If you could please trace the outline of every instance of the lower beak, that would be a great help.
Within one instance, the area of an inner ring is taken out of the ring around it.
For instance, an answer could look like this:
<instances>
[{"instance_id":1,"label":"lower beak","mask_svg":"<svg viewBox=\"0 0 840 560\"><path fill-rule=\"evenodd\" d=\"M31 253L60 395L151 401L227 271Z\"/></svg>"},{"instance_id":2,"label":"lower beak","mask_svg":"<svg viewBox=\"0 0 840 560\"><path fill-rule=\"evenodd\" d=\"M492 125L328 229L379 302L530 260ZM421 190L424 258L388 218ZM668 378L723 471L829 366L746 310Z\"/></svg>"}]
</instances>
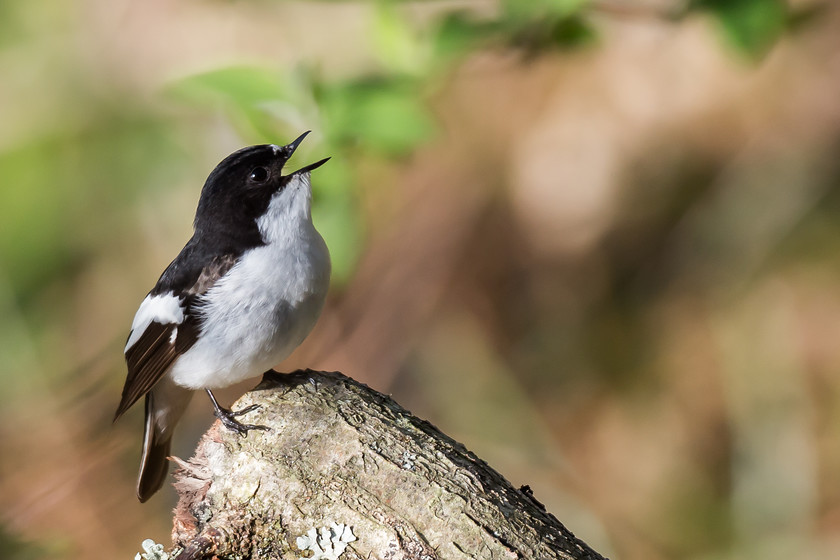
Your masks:
<instances>
[{"instance_id":1,"label":"lower beak","mask_svg":"<svg viewBox=\"0 0 840 560\"><path fill-rule=\"evenodd\" d=\"M328 157L321 160L303 167L303 168L297 170L290 175L293 175L308 172L313 170L319 167L328 161L331 157Z\"/></svg>"}]
</instances>

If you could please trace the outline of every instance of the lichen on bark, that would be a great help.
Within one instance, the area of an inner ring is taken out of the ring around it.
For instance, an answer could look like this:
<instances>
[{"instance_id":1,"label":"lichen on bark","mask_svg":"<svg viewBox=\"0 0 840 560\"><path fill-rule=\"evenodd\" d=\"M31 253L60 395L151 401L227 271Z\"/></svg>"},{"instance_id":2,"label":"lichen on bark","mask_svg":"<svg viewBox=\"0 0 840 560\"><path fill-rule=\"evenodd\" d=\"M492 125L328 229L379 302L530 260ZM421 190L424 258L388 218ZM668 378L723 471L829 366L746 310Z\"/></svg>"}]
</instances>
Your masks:
<instances>
[{"instance_id":1,"label":"lichen on bark","mask_svg":"<svg viewBox=\"0 0 840 560\"><path fill-rule=\"evenodd\" d=\"M175 485L180 497L175 513L173 543L184 550L178 558L299 558L307 555L297 548L297 538L334 523L350 527L356 540L347 544L341 558L399 559L530 558L597 559L603 558L572 534L534 498L527 488L517 489L467 449L383 395L338 373L306 371L289 374L268 373L256 388L239 399L235 409L259 403L260 408L249 415L248 421L270 427L269 431L250 431L246 438L225 430L217 421L202 438L192 459L178 462Z\"/></svg>"}]
</instances>

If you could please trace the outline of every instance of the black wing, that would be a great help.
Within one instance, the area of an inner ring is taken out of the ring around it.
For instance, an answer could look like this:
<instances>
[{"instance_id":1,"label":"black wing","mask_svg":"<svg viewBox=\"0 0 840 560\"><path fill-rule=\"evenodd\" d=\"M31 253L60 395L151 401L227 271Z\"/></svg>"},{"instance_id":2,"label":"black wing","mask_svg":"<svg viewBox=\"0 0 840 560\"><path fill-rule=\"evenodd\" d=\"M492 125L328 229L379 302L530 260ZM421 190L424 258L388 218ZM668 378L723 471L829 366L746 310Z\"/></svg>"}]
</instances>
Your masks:
<instances>
[{"instance_id":1,"label":"black wing","mask_svg":"<svg viewBox=\"0 0 840 560\"><path fill-rule=\"evenodd\" d=\"M168 267L155 287L144 300L138 310L126 345L125 354L128 371L120 402L114 420L118 419L141 397L148 393L179 356L187 351L196 341L200 331L200 318L193 310L196 300L205 293L236 264L239 256L228 254L198 260L188 244L176 260ZM208 263L202 268L186 265L190 260Z\"/></svg>"}]
</instances>

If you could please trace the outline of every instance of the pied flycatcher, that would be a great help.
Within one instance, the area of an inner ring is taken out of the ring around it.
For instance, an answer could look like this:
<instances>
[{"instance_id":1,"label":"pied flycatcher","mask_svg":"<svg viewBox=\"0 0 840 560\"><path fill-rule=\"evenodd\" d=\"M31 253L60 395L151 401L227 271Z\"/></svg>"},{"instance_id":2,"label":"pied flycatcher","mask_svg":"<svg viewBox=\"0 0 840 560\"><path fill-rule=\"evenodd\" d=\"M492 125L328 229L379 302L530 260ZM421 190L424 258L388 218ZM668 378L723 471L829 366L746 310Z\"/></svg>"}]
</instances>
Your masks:
<instances>
[{"instance_id":1,"label":"pied flycatcher","mask_svg":"<svg viewBox=\"0 0 840 560\"><path fill-rule=\"evenodd\" d=\"M245 435L248 430L266 428L238 422L235 417L251 411L255 406L235 412L220 407L211 391L262 374L289 355L308 336L322 309L329 284L330 260L327 247L310 220L310 172L327 161L329 157L284 176L282 169L308 132L286 146L256 145L234 152L217 165L203 185L194 222L194 234L142 302L134 318L125 349L128 371L115 421L141 397L145 395L145 429L136 495L143 503L161 487L169 469L167 461L174 429L195 390L207 390L217 416L225 426Z\"/></svg>"}]
</instances>

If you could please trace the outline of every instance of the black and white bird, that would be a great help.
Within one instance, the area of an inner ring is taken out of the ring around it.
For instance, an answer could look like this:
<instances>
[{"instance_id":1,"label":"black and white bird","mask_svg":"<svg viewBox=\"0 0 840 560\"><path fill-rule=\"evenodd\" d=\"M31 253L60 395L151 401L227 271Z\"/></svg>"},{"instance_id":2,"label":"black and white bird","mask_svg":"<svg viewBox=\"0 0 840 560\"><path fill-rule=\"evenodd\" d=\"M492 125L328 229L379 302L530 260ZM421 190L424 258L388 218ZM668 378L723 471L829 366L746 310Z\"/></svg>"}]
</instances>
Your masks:
<instances>
[{"instance_id":1,"label":"black and white bird","mask_svg":"<svg viewBox=\"0 0 840 560\"><path fill-rule=\"evenodd\" d=\"M304 138L307 132L286 146L258 145L244 148L226 157L211 173L203 186L194 222L194 234L142 302L134 318L125 348L128 372L115 420L145 395L145 429L136 495L143 503L162 486L168 471L167 458L174 429L195 390L207 390L217 416L228 427L242 434L265 427L240 423L235 417L251 411L253 407L234 412L220 407L211 391L262 374L288 356L308 336L322 310L328 288L331 267L328 248L311 221L310 171L324 164L329 157L283 176L283 167Z\"/></svg>"}]
</instances>

